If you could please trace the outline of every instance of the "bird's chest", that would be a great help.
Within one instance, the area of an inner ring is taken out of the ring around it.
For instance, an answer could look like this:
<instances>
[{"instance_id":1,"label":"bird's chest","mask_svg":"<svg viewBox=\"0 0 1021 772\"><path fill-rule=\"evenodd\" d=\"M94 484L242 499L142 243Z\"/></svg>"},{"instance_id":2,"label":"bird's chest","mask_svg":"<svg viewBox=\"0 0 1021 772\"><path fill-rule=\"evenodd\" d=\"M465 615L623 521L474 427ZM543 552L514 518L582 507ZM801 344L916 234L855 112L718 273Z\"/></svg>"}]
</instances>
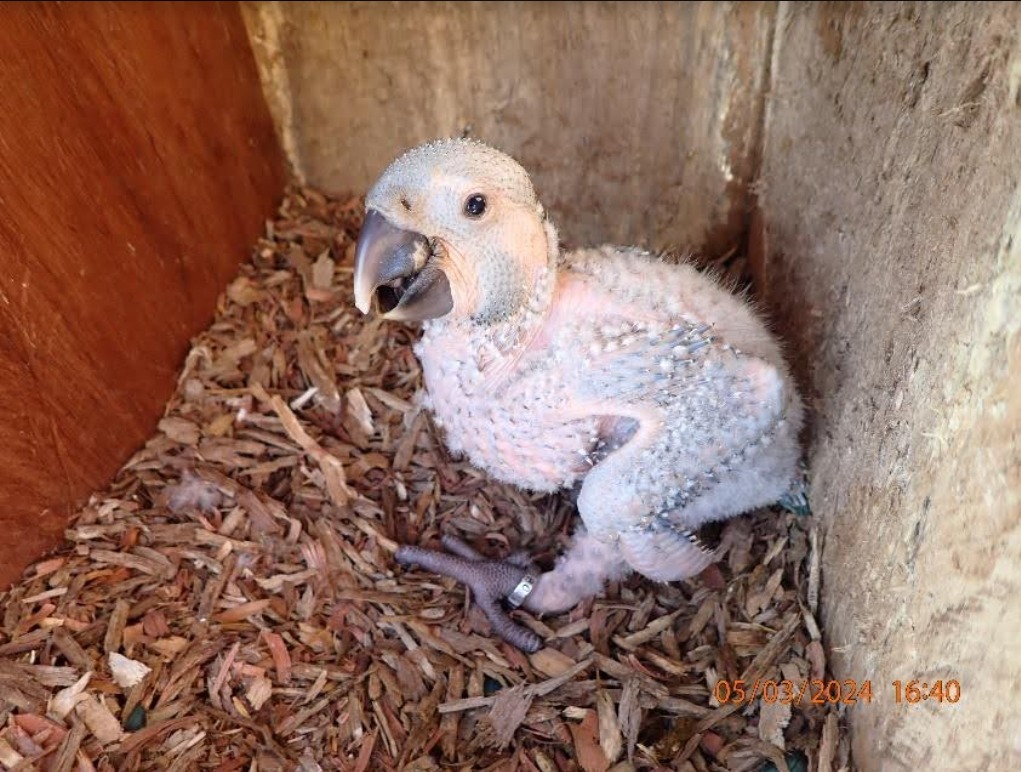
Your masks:
<instances>
[{"instance_id":1,"label":"bird's chest","mask_svg":"<svg viewBox=\"0 0 1021 772\"><path fill-rule=\"evenodd\" d=\"M424 337L415 349L422 366L429 407L451 451L462 454L496 478L531 490L548 492L575 484L589 468L588 455L597 438L598 419L572 417L571 369L559 345L513 357L504 357L490 347L440 345Z\"/></svg>"}]
</instances>

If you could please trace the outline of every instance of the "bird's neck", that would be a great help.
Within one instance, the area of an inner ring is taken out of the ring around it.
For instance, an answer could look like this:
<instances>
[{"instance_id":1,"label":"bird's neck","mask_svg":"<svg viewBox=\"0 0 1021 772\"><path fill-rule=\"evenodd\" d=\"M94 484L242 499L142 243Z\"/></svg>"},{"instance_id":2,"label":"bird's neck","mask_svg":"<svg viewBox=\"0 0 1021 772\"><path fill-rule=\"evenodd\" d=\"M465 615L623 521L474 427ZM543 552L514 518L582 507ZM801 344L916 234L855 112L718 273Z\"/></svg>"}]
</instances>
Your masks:
<instances>
[{"instance_id":1,"label":"bird's neck","mask_svg":"<svg viewBox=\"0 0 1021 772\"><path fill-rule=\"evenodd\" d=\"M518 307L502 318L483 321L471 318L443 318L426 322L425 329L432 335L451 333L459 337L466 337L488 348L504 353L525 347L539 335L552 309L557 282L557 269L560 258L558 237L555 227L548 220L545 224L547 235L546 263L533 267L528 276L528 286Z\"/></svg>"},{"instance_id":2,"label":"bird's neck","mask_svg":"<svg viewBox=\"0 0 1021 772\"><path fill-rule=\"evenodd\" d=\"M479 349L484 348L498 355L527 347L530 342L535 339L543 327L552 307L557 274L555 267L544 266L531 274L529 290L524 294L524 299L513 312L499 319L481 320L470 318L437 319L424 322L423 329L430 338L437 339L451 337L471 341L473 346Z\"/></svg>"},{"instance_id":3,"label":"bird's neck","mask_svg":"<svg viewBox=\"0 0 1021 772\"><path fill-rule=\"evenodd\" d=\"M485 333L486 337L499 350L503 352L518 349L529 344L538 334L543 327L552 307L557 276L556 264L544 266L534 271L531 277L531 286L518 310L509 317L489 326Z\"/></svg>"}]
</instances>

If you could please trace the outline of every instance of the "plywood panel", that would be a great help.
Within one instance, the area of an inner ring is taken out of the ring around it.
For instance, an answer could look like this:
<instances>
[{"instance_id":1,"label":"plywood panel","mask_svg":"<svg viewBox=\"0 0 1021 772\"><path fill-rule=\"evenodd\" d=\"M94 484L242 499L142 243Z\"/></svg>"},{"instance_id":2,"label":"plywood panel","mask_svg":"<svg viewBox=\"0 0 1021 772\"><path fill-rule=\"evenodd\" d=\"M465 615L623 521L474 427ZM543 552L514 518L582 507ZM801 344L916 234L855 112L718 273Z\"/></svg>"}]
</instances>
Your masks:
<instances>
[{"instance_id":1,"label":"plywood panel","mask_svg":"<svg viewBox=\"0 0 1021 772\"><path fill-rule=\"evenodd\" d=\"M281 158L236 3L5 4L0 31L0 330L0 586L8 582L26 562L56 542L73 504L106 481L155 427L191 336L210 321L216 297L243 258L282 190Z\"/></svg>"},{"instance_id":2,"label":"plywood panel","mask_svg":"<svg viewBox=\"0 0 1021 772\"><path fill-rule=\"evenodd\" d=\"M425 140L467 132L513 154L533 173L539 193L568 243L580 244L614 241L671 249L700 248L719 254L741 243L751 199L748 188L755 175L763 90L775 7L773 3L539 2L352 2L348 3L258 2L243 4L276 116L294 165L312 184L339 191L364 191L396 153Z\"/></svg>"},{"instance_id":3,"label":"plywood panel","mask_svg":"<svg viewBox=\"0 0 1021 772\"><path fill-rule=\"evenodd\" d=\"M763 168L770 300L813 396L812 499L825 527L823 594L826 629L838 675L874 684L874 702L850 709L857 768L868 770L1019 768L1021 656L1021 384L1021 7L1016 4L786 3L781 7ZM957 681L962 689L960 703L897 704L894 680Z\"/></svg>"}]
</instances>

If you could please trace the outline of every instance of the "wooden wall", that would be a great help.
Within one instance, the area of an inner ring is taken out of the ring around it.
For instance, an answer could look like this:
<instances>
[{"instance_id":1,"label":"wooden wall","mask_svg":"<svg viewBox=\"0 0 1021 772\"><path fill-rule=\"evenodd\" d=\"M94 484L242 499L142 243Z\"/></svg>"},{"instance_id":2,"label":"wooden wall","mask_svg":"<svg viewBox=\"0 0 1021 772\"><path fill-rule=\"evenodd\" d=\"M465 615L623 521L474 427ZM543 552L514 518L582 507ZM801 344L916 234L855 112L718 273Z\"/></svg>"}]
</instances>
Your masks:
<instances>
[{"instance_id":1,"label":"wooden wall","mask_svg":"<svg viewBox=\"0 0 1021 772\"><path fill-rule=\"evenodd\" d=\"M75 503L106 482L152 432L172 389L191 336L210 322L216 298L260 232L283 189L281 156L236 3L39 3L0 6L0 294L0 587L10 582L28 562L56 544Z\"/></svg>"},{"instance_id":2,"label":"wooden wall","mask_svg":"<svg viewBox=\"0 0 1021 772\"><path fill-rule=\"evenodd\" d=\"M775 11L775 3L668 3L644 2L343 2L242 2L282 138L295 170L314 185L341 192L365 190L394 156L418 142L467 132L512 154L528 169L547 208L568 243L626 242L673 250L695 248L717 256L741 245L753 198L749 188L757 169L764 90Z\"/></svg>"},{"instance_id":3,"label":"wooden wall","mask_svg":"<svg viewBox=\"0 0 1021 772\"><path fill-rule=\"evenodd\" d=\"M1021 768L1021 466L1021 57L1021 6L1016 3L780 3L763 168L769 301L804 375L814 413L810 451L813 509L823 526L823 615L836 676L874 684L875 701L849 708L856 769L892 772L926 769L981 770ZM893 680L958 681L963 691L959 702L897 703Z\"/></svg>"}]
</instances>

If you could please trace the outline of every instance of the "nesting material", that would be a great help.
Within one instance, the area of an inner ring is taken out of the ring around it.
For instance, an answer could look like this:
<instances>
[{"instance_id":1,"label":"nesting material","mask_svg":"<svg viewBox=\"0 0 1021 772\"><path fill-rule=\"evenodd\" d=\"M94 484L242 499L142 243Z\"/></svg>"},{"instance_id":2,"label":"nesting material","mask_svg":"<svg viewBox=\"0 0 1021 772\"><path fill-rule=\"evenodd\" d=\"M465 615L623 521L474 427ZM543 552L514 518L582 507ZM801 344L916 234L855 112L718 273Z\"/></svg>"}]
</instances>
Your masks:
<instances>
[{"instance_id":1,"label":"nesting material","mask_svg":"<svg viewBox=\"0 0 1021 772\"><path fill-rule=\"evenodd\" d=\"M65 547L28 569L21 583L0 596L0 768L23 770L561 770L664 770L839 769L847 764L840 705L805 697L791 705L757 696L746 704L718 703L718 682L827 679L826 654L815 619L819 549L811 520L768 510L734 520L723 530L724 559L695 580L661 586L638 577L610 585L603 596L559 617L520 619L548 639L546 647L529 657L490 635L486 619L452 580L397 568L391 557L397 543L435 544L447 529L495 556L523 545L548 564L565 545L577 516L566 498L530 495L489 480L465 461L449 457L417 399L421 375L411 350L415 329L361 317L352 303L353 244L361 219L361 200L331 200L311 190L292 190L252 256L221 299L214 324L195 340L157 434L70 523Z\"/></svg>"}]
</instances>

